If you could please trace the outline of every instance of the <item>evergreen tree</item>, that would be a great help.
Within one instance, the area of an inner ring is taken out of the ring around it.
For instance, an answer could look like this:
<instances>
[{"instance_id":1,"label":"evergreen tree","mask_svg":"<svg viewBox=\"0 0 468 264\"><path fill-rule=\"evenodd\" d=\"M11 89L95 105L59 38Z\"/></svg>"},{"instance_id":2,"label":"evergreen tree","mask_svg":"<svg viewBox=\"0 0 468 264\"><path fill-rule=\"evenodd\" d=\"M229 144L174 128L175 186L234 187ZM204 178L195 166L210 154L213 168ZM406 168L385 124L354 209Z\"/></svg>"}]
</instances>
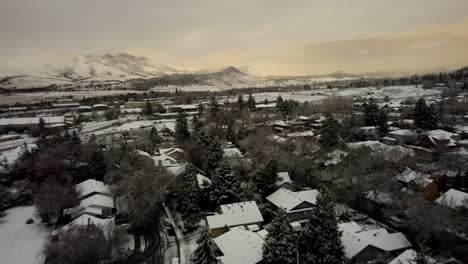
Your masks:
<instances>
[{"instance_id":1,"label":"evergreen tree","mask_svg":"<svg viewBox=\"0 0 468 264\"><path fill-rule=\"evenodd\" d=\"M317 206L312 215L299 237L298 243L300 263L335 264L344 263L345 259L344 254L344 249L341 240L341 233L338 228L338 222L335 214L333 201L329 194L324 190L317 200Z\"/></svg>"},{"instance_id":2,"label":"evergreen tree","mask_svg":"<svg viewBox=\"0 0 468 264\"><path fill-rule=\"evenodd\" d=\"M207 156L208 162L208 169L210 169L212 170L218 167L221 160L223 156L223 151L219 142L215 139L216 140L211 140L208 146L208 158Z\"/></svg>"},{"instance_id":3,"label":"evergreen tree","mask_svg":"<svg viewBox=\"0 0 468 264\"><path fill-rule=\"evenodd\" d=\"M273 220L270 228L268 228L268 233L266 237L264 246L263 247L263 263L268 264L293 264L297 263L297 257L296 236L290 224L289 219L284 211L280 209L276 216Z\"/></svg>"},{"instance_id":4,"label":"evergreen tree","mask_svg":"<svg viewBox=\"0 0 468 264\"><path fill-rule=\"evenodd\" d=\"M415 106L414 115L414 120L415 124L418 128L425 129L433 129L437 128L437 110L433 107L428 107L424 98L420 98L416 104Z\"/></svg>"},{"instance_id":5,"label":"evergreen tree","mask_svg":"<svg viewBox=\"0 0 468 264\"><path fill-rule=\"evenodd\" d=\"M278 172L278 165L276 161L275 160L271 160L266 163L266 164L262 166L256 171L254 181L256 187L261 195L264 196L268 195L275 191L276 187L276 183L279 179L277 174Z\"/></svg>"},{"instance_id":6,"label":"evergreen tree","mask_svg":"<svg viewBox=\"0 0 468 264\"><path fill-rule=\"evenodd\" d=\"M388 131L388 127L387 123L388 119L387 114L383 109L380 109L373 98L371 98L369 102L364 106L364 119L365 125L370 126L376 126L378 130L381 135L385 135Z\"/></svg>"},{"instance_id":7,"label":"evergreen tree","mask_svg":"<svg viewBox=\"0 0 468 264\"><path fill-rule=\"evenodd\" d=\"M247 101L247 105L251 111L255 109L255 105L256 103L254 97L253 99L252 93L251 95L250 93Z\"/></svg>"},{"instance_id":8,"label":"evergreen tree","mask_svg":"<svg viewBox=\"0 0 468 264\"><path fill-rule=\"evenodd\" d=\"M179 177L181 181L179 192L177 199L178 202L177 209L185 218L191 215L198 214L200 210L201 194L198 184L196 176L198 172L193 166L189 165L185 170Z\"/></svg>"},{"instance_id":9,"label":"evergreen tree","mask_svg":"<svg viewBox=\"0 0 468 264\"><path fill-rule=\"evenodd\" d=\"M181 110L179 110L178 115L176 119L175 132L175 137L179 142L183 142L187 140L190 136L188 129L187 119L185 113Z\"/></svg>"},{"instance_id":10,"label":"evergreen tree","mask_svg":"<svg viewBox=\"0 0 468 264\"><path fill-rule=\"evenodd\" d=\"M336 146L340 141L340 129L341 127L337 120L330 116L325 120L325 121L322 128L320 141L322 145L330 147Z\"/></svg>"},{"instance_id":11,"label":"evergreen tree","mask_svg":"<svg viewBox=\"0 0 468 264\"><path fill-rule=\"evenodd\" d=\"M201 236L197 241L199 245L193 254L193 263L196 264L216 264L218 263L217 259L213 250L213 243L211 239L207 230L203 232Z\"/></svg>"},{"instance_id":12,"label":"evergreen tree","mask_svg":"<svg viewBox=\"0 0 468 264\"><path fill-rule=\"evenodd\" d=\"M215 96L212 96L210 104L210 113L213 120L216 120L216 118L219 112L219 106Z\"/></svg>"},{"instance_id":13,"label":"evergreen tree","mask_svg":"<svg viewBox=\"0 0 468 264\"><path fill-rule=\"evenodd\" d=\"M71 144L75 145L79 145L81 144L81 140L76 130L73 130L70 141L71 141Z\"/></svg>"},{"instance_id":14,"label":"evergreen tree","mask_svg":"<svg viewBox=\"0 0 468 264\"><path fill-rule=\"evenodd\" d=\"M194 115L192 121L193 127L193 131L194 133L198 133L201 129L203 125L201 122L199 117L197 116L199 115Z\"/></svg>"},{"instance_id":15,"label":"evergreen tree","mask_svg":"<svg viewBox=\"0 0 468 264\"><path fill-rule=\"evenodd\" d=\"M161 137L159 136L156 128L154 127L152 127L148 135L148 137L149 141L155 145L161 143L162 141Z\"/></svg>"},{"instance_id":16,"label":"evergreen tree","mask_svg":"<svg viewBox=\"0 0 468 264\"><path fill-rule=\"evenodd\" d=\"M219 169L217 169L212 177L212 184L209 189L209 198L211 203L214 209L220 205L232 203L239 201L239 197L240 185L236 178L233 174L230 167L228 163L224 163Z\"/></svg>"},{"instance_id":17,"label":"evergreen tree","mask_svg":"<svg viewBox=\"0 0 468 264\"><path fill-rule=\"evenodd\" d=\"M237 103L239 110L240 113L242 113L244 108L244 102L243 98L241 94L239 94L238 97Z\"/></svg>"},{"instance_id":18,"label":"evergreen tree","mask_svg":"<svg viewBox=\"0 0 468 264\"><path fill-rule=\"evenodd\" d=\"M144 115L148 116L148 117L152 115L153 113L153 108L151 103L149 103L151 102L147 100L145 104L144 110L143 111Z\"/></svg>"}]
</instances>

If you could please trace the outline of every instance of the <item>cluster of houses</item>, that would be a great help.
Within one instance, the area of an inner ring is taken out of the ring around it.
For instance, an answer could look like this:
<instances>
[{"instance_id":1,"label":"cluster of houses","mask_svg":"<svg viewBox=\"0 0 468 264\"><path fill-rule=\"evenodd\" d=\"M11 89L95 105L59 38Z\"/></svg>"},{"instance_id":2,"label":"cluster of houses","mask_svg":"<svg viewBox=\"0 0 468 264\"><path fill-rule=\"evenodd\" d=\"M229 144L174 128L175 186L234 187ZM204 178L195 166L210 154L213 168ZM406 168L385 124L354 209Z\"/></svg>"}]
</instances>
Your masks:
<instances>
[{"instance_id":1,"label":"cluster of houses","mask_svg":"<svg viewBox=\"0 0 468 264\"><path fill-rule=\"evenodd\" d=\"M268 233L267 229L269 224L265 223L259 208L255 201L242 202L222 205L216 210L216 215L206 216L207 228L213 240L214 248L220 262L224 264L233 264L238 263L251 264L262 263L263 246ZM342 233L341 239L344 247L346 258L354 263L363 263L378 259L393 261L406 257L410 255L412 245L402 233L394 232L378 224L370 225L355 221L339 223L339 228ZM288 172L281 172L277 174L280 179L277 184L279 189L265 198L273 206L286 212L290 220L290 224L295 232L301 232L316 207L317 198L320 194L318 190L313 190L301 187L290 180Z\"/></svg>"}]
</instances>

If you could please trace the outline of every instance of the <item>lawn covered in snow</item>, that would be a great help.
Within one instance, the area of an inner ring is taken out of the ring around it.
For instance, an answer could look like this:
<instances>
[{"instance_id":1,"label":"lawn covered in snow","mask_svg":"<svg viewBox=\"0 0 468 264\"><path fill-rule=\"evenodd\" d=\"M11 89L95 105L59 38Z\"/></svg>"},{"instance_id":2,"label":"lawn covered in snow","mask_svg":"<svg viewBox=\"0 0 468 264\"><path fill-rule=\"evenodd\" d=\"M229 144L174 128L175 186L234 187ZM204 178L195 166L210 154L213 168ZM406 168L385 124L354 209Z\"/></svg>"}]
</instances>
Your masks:
<instances>
[{"instance_id":1,"label":"lawn covered in snow","mask_svg":"<svg viewBox=\"0 0 468 264\"><path fill-rule=\"evenodd\" d=\"M24 206L12 208L6 211L7 216L0 218L0 263L11 264L44 264L44 256L42 252L44 244L46 241L50 231L44 224L41 224L39 219L34 216L35 212L34 206ZM28 218L34 218L35 223L28 225L25 223Z\"/></svg>"}]
</instances>

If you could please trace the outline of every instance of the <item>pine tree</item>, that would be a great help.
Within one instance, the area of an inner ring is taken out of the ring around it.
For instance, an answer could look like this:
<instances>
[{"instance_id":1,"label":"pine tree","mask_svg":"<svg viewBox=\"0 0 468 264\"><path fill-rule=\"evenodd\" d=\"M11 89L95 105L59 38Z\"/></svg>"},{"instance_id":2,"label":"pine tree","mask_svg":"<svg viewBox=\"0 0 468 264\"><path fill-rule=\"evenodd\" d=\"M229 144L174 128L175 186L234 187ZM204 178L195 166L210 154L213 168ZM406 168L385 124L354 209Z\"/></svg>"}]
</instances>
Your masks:
<instances>
[{"instance_id":1,"label":"pine tree","mask_svg":"<svg viewBox=\"0 0 468 264\"><path fill-rule=\"evenodd\" d=\"M324 190L317 200L317 207L314 211L311 217L299 236L298 243L300 263L335 264L344 263L344 249L341 240L341 233L338 228L338 223L334 209L334 203L329 194Z\"/></svg>"},{"instance_id":2,"label":"pine tree","mask_svg":"<svg viewBox=\"0 0 468 264\"><path fill-rule=\"evenodd\" d=\"M268 228L268 232L263 249L263 263L268 264L293 264L297 263L297 249L296 242L297 244L296 236L290 224L289 219L284 211L280 209L276 216L273 220L270 228Z\"/></svg>"},{"instance_id":3,"label":"pine tree","mask_svg":"<svg viewBox=\"0 0 468 264\"><path fill-rule=\"evenodd\" d=\"M149 116L151 116L153 113L153 108L151 103L149 103L151 102L147 100L145 104L144 110L143 111L144 115Z\"/></svg>"},{"instance_id":4,"label":"pine tree","mask_svg":"<svg viewBox=\"0 0 468 264\"><path fill-rule=\"evenodd\" d=\"M71 137L71 144L75 145L79 145L81 144L81 140L76 130L73 130Z\"/></svg>"},{"instance_id":5,"label":"pine tree","mask_svg":"<svg viewBox=\"0 0 468 264\"><path fill-rule=\"evenodd\" d=\"M216 140L211 140L211 141L208 146L208 158L207 156L208 162L208 169L210 169L212 170L218 167L221 160L223 156L223 152L220 143L215 139Z\"/></svg>"},{"instance_id":6,"label":"pine tree","mask_svg":"<svg viewBox=\"0 0 468 264\"><path fill-rule=\"evenodd\" d=\"M197 241L199 245L193 254L193 263L196 264L217 264L218 262L212 247L213 247L213 243L211 239L207 230L203 232L201 236Z\"/></svg>"},{"instance_id":7,"label":"pine tree","mask_svg":"<svg viewBox=\"0 0 468 264\"><path fill-rule=\"evenodd\" d=\"M214 174L211 178L212 180L212 184L209 189L209 198L213 208L220 206L218 205L233 203L239 201L239 197L240 185L236 178L233 174L230 167L228 163L224 163L220 168L216 170Z\"/></svg>"},{"instance_id":8,"label":"pine tree","mask_svg":"<svg viewBox=\"0 0 468 264\"><path fill-rule=\"evenodd\" d=\"M216 118L219 112L219 106L215 96L212 96L210 104L210 113L213 120L216 120Z\"/></svg>"},{"instance_id":9,"label":"pine tree","mask_svg":"<svg viewBox=\"0 0 468 264\"><path fill-rule=\"evenodd\" d=\"M433 129L437 128L437 110L433 107L428 107L424 98L420 98L416 104L415 106L414 115L414 120L415 124L418 128L425 129Z\"/></svg>"},{"instance_id":10,"label":"pine tree","mask_svg":"<svg viewBox=\"0 0 468 264\"><path fill-rule=\"evenodd\" d=\"M244 108L244 101L242 95L239 94L238 96L237 105L238 103L239 112L242 113Z\"/></svg>"},{"instance_id":11,"label":"pine tree","mask_svg":"<svg viewBox=\"0 0 468 264\"><path fill-rule=\"evenodd\" d=\"M323 122L323 127L321 131L321 137L320 141L324 146L333 147L337 145L340 141L340 133L341 127L337 120L330 116L325 120L324 124Z\"/></svg>"},{"instance_id":12,"label":"pine tree","mask_svg":"<svg viewBox=\"0 0 468 264\"><path fill-rule=\"evenodd\" d=\"M380 109L373 98L371 98L369 102L364 106L364 119L365 125L370 126L376 126L380 134L381 135L385 135L388 131L388 127L387 123L388 119L387 114L383 109Z\"/></svg>"},{"instance_id":13,"label":"pine tree","mask_svg":"<svg viewBox=\"0 0 468 264\"><path fill-rule=\"evenodd\" d=\"M161 138L158 134L157 129L154 127L152 127L148 135L148 137L149 141L155 145L161 143Z\"/></svg>"},{"instance_id":14,"label":"pine tree","mask_svg":"<svg viewBox=\"0 0 468 264\"><path fill-rule=\"evenodd\" d=\"M188 129L187 119L185 114L183 111L179 110L178 115L176 119L175 132L175 137L179 142L183 142L187 140L190 136Z\"/></svg>"},{"instance_id":15,"label":"pine tree","mask_svg":"<svg viewBox=\"0 0 468 264\"><path fill-rule=\"evenodd\" d=\"M252 93L251 95L250 93L247 101L247 105L251 111L255 109L255 105L256 103L254 97L253 99Z\"/></svg>"},{"instance_id":16,"label":"pine tree","mask_svg":"<svg viewBox=\"0 0 468 264\"><path fill-rule=\"evenodd\" d=\"M197 171L193 166L189 165L185 170L179 177L181 180L180 188L177 200L178 202L177 210L185 217L187 217L194 214L198 214L200 210L201 195L196 176L197 175Z\"/></svg>"},{"instance_id":17,"label":"pine tree","mask_svg":"<svg viewBox=\"0 0 468 264\"><path fill-rule=\"evenodd\" d=\"M278 177L277 173L278 173L277 163L275 160L271 160L266 163L266 164L262 166L256 171L254 181L255 185L259 192L262 196L268 195L275 191L276 187L276 182L278 181Z\"/></svg>"}]
</instances>

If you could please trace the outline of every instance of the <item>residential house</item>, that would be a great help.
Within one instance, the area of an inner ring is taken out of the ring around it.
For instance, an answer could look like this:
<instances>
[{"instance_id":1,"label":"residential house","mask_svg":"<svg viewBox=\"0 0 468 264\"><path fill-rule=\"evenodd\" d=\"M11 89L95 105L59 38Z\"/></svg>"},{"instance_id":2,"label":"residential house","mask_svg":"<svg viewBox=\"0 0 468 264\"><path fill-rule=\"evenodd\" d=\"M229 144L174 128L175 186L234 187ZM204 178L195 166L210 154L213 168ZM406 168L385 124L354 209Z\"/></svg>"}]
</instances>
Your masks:
<instances>
[{"instance_id":1,"label":"residential house","mask_svg":"<svg viewBox=\"0 0 468 264\"><path fill-rule=\"evenodd\" d=\"M405 129L397 129L399 130L395 130L388 133L389 135L389 137L396 139L398 143L403 144L416 144L417 142L417 133L415 130Z\"/></svg>"},{"instance_id":2,"label":"residential house","mask_svg":"<svg viewBox=\"0 0 468 264\"><path fill-rule=\"evenodd\" d=\"M60 229L64 231L74 227L83 227L91 225L102 227L113 227L114 223L114 218L104 218L106 219L99 218L91 214L89 214L85 213L76 218L72 221Z\"/></svg>"},{"instance_id":3,"label":"residential house","mask_svg":"<svg viewBox=\"0 0 468 264\"><path fill-rule=\"evenodd\" d=\"M221 264L254 264L261 263L263 256L263 246L265 242L260 232L256 233L251 231L238 228L235 228L213 239L218 250L216 250L220 256L217 257Z\"/></svg>"},{"instance_id":4,"label":"residential house","mask_svg":"<svg viewBox=\"0 0 468 264\"><path fill-rule=\"evenodd\" d=\"M252 225L259 225L263 222L263 218L257 205L255 201L247 201L249 202L244 202L222 205L218 208L217 212L218 214L206 217L207 221L208 227L209 232L212 237L218 237L229 229L240 226L253 228Z\"/></svg>"},{"instance_id":5,"label":"residential house","mask_svg":"<svg viewBox=\"0 0 468 264\"><path fill-rule=\"evenodd\" d=\"M178 166L179 164L179 162L175 159L165 154L161 154L163 155L152 156L152 158L156 167L171 167Z\"/></svg>"},{"instance_id":6,"label":"residential house","mask_svg":"<svg viewBox=\"0 0 468 264\"><path fill-rule=\"evenodd\" d=\"M464 192L454 189L450 189L437 199L436 202L442 205L448 206L455 209L462 208L468 209L468 193Z\"/></svg>"},{"instance_id":7,"label":"residential house","mask_svg":"<svg viewBox=\"0 0 468 264\"><path fill-rule=\"evenodd\" d=\"M339 224L339 229L342 233L341 239L343 244L346 258L352 263L365 263L379 259L390 260L394 258L394 255L402 253L406 249L411 247L411 244L402 233L389 233L386 229L382 228L368 230L362 226L355 222L345 223Z\"/></svg>"},{"instance_id":8,"label":"residential house","mask_svg":"<svg viewBox=\"0 0 468 264\"><path fill-rule=\"evenodd\" d=\"M434 130L428 131L422 134L421 141L421 145L424 147L441 147L449 149L457 148L456 141L460 140L460 135L458 134L438 129L439 130Z\"/></svg>"},{"instance_id":9,"label":"residential house","mask_svg":"<svg viewBox=\"0 0 468 264\"><path fill-rule=\"evenodd\" d=\"M108 186L103 183L105 182L95 180L93 179L89 179L87 180L82 182L76 185L76 189L79 194L79 197L81 200L97 194L105 195L110 197L112 196L110 190Z\"/></svg>"},{"instance_id":10,"label":"residential house","mask_svg":"<svg viewBox=\"0 0 468 264\"><path fill-rule=\"evenodd\" d=\"M160 156L161 155L166 155L177 160L179 160L184 159L185 155L185 153L183 149L176 147L172 147L170 148L163 148L159 149Z\"/></svg>"},{"instance_id":11,"label":"residential house","mask_svg":"<svg viewBox=\"0 0 468 264\"><path fill-rule=\"evenodd\" d=\"M313 213L319 193L318 190L307 190L294 192L284 188L281 188L272 194L265 198L275 206L284 210L287 214L291 222L307 222Z\"/></svg>"},{"instance_id":12,"label":"residential house","mask_svg":"<svg viewBox=\"0 0 468 264\"><path fill-rule=\"evenodd\" d=\"M274 122L273 121L272 127L273 125L273 129L277 132L284 132L291 129L291 125L285 121L279 120Z\"/></svg>"},{"instance_id":13,"label":"residential house","mask_svg":"<svg viewBox=\"0 0 468 264\"><path fill-rule=\"evenodd\" d=\"M407 167L404 171L395 176L395 178L400 184L403 189L402 190L408 191L412 191L423 192L424 197L428 200L434 200L438 198L440 191L438 181L433 180L430 175L417 172Z\"/></svg>"},{"instance_id":14,"label":"residential house","mask_svg":"<svg viewBox=\"0 0 468 264\"><path fill-rule=\"evenodd\" d=\"M291 179L288 172L278 172L277 175L279 180L276 183L276 185L280 188L289 189L287 190L296 191L302 190L302 187L299 186L291 180Z\"/></svg>"}]
</instances>

